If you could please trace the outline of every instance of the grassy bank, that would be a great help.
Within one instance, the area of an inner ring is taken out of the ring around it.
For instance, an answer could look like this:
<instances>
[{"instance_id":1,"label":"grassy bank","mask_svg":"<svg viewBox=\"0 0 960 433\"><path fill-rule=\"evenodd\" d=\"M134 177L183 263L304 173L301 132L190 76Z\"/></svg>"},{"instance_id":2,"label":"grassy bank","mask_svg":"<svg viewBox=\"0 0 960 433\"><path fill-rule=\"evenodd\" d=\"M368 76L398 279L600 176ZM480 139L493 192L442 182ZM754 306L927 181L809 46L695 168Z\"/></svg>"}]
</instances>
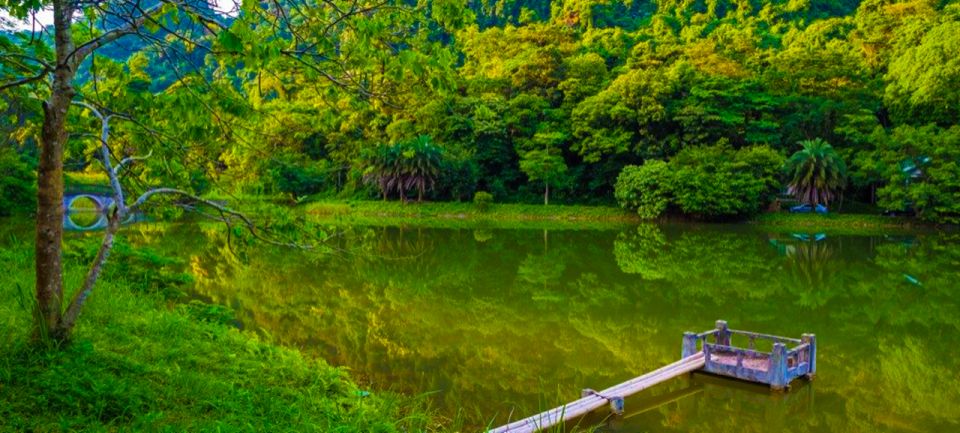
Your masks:
<instances>
[{"instance_id":1,"label":"grassy bank","mask_svg":"<svg viewBox=\"0 0 960 433\"><path fill-rule=\"evenodd\" d=\"M288 431L385 432L430 430L433 420L413 401L382 393L368 395L357 387L343 370L258 339L254 334L231 327L230 313L225 308L198 303L176 303L153 291L139 278L124 279L113 276L99 285L77 327L75 343L59 350L39 350L26 344L32 288L32 247L24 243L6 240L0 247L0 258L6 269L0 276L0 431ZM66 287L77 287L82 276L80 263L70 263L65 276ZM124 261L122 252L114 263Z\"/></svg>"},{"instance_id":2,"label":"grassy bank","mask_svg":"<svg viewBox=\"0 0 960 433\"><path fill-rule=\"evenodd\" d=\"M492 204L484 210L472 203L439 202L435 203L409 203L373 201L351 201L347 202L317 202L301 205L306 213L318 221L352 224L395 225L412 224L428 227L440 227L481 226L493 228L519 228L588 229L618 228L643 221L635 214L616 207L590 206L551 206L520 204ZM895 231L913 231L932 227L912 219L866 214L797 214L781 212L761 214L746 222L776 231L811 232L827 232L835 234L860 234Z\"/></svg>"},{"instance_id":3,"label":"grassy bank","mask_svg":"<svg viewBox=\"0 0 960 433\"><path fill-rule=\"evenodd\" d=\"M485 208L472 203L454 202L404 203L393 201L348 201L344 202L316 202L302 205L307 214L316 219L330 221L334 220L359 224L373 223L382 224L393 224L414 223L418 225L446 227L467 223L473 225L479 224L493 228L522 228L528 226L539 228L601 228L616 227L639 221L636 215L616 207L512 204L490 204Z\"/></svg>"},{"instance_id":4,"label":"grassy bank","mask_svg":"<svg viewBox=\"0 0 960 433\"><path fill-rule=\"evenodd\" d=\"M780 212L782 213L768 213L759 215L749 222L773 230L799 232L827 232L839 234L852 234L897 231L912 231L920 229L930 229L931 227L911 219L864 214L804 214Z\"/></svg>"}]
</instances>

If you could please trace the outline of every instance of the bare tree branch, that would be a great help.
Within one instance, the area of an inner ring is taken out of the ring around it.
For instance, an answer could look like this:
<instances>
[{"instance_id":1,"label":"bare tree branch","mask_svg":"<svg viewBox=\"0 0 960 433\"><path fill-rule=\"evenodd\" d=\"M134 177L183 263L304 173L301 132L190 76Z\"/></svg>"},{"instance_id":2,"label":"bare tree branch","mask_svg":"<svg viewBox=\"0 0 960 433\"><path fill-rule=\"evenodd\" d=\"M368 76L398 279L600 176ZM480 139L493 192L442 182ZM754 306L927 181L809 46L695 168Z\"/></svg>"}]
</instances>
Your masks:
<instances>
[{"instance_id":1,"label":"bare tree branch","mask_svg":"<svg viewBox=\"0 0 960 433\"><path fill-rule=\"evenodd\" d=\"M120 223L128 213L124 200L124 194L115 169L111 162L108 143L109 135L109 122L114 114L105 114L95 106L82 101L72 101L72 104L86 108L101 121L100 148L100 157L103 165L108 174L113 191L116 208L108 217L108 222L102 242L97 254L88 271L81 288L77 292L65 311L61 323L62 328L68 331L72 329L87 299L92 292L112 249L115 236L120 227Z\"/></svg>"},{"instance_id":2,"label":"bare tree branch","mask_svg":"<svg viewBox=\"0 0 960 433\"><path fill-rule=\"evenodd\" d=\"M201 198L185 191L173 188L155 188L144 193L128 208L131 212L136 211L149 200L153 197L159 195L174 195L183 197L192 200L210 207L225 215L235 218L241 221L249 232L257 239L273 245L302 249L314 249L313 245L304 245L292 242L284 242L264 237L255 223L245 215L239 212L231 210L224 206L214 201Z\"/></svg>"},{"instance_id":3,"label":"bare tree branch","mask_svg":"<svg viewBox=\"0 0 960 433\"><path fill-rule=\"evenodd\" d=\"M17 53L1 53L0 57L9 58L18 58L37 63L49 70L53 70L53 66L49 63L41 59L31 56L25 54Z\"/></svg>"},{"instance_id":4,"label":"bare tree branch","mask_svg":"<svg viewBox=\"0 0 960 433\"><path fill-rule=\"evenodd\" d=\"M124 36L137 33L139 28L149 19L156 15L161 15L168 2L162 1L155 5L145 10L141 15L132 18L124 25L109 31L79 46L71 52L67 59L71 63L75 66L97 49ZM169 2L182 7L183 2Z\"/></svg>"},{"instance_id":5,"label":"bare tree branch","mask_svg":"<svg viewBox=\"0 0 960 433\"><path fill-rule=\"evenodd\" d=\"M139 156L131 156L123 158L117 165L115 168L118 173L122 171L125 166L134 162L137 161L145 160L151 157L153 153L152 149L147 155Z\"/></svg>"},{"instance_id":6,"label":"bare tree branch","mask_svg":"<svg viewBox=\"0 0 960 433\"><path fill-rule=\"evenodd\" d=\"M0 84L0 91L32 83L37 81L41 81L50 71L46 69L44 69L34 76L24 78L10 82L2 84Z\"/></svg>"},{"instance_id":7,"label":"bare tree branch","mask_svg":"<svg viewBox=\"0 0 960 433\"><path fill-rule=\"evenodd\" d=\"M95 284L101 273L113 246L115 235L119 229L121 220L121 215L118 207L117 211L108 216L108 222L102 242L97 254L84 280L83 286L75 295L65 312L62 321L62 326L66 329L72 329L87 299L92 292Z\"/></svg>"},{"instance_id":8,"label":"bare tree branch","mask_svg":"<svg viewBox=\"0 0 960 433\"><path fill-rule=\"evenodd\" d=\"M92 105L82 101L73 101L73 104L86 108L92 112L101 122L100 151L100 156L102 164L107 172L120 218L124 217L127 213L124 196L117 172L110 159L111 152L108 145L109 133L109 122L113 115L111 114L104 115L102 112Z\"/></svg>"}]
</instances>

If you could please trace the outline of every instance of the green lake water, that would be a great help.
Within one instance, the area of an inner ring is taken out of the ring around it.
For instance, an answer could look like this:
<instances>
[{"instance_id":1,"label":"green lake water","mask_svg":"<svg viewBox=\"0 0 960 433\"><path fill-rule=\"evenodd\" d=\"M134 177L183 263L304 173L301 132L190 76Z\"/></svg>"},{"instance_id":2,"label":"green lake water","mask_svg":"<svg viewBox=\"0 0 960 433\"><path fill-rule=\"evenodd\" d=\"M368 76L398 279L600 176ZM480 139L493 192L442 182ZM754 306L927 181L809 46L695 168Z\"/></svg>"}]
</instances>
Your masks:
<instances>
[{"instance_id":1,"label":"green lake water","mask_svg":"<svg viewBox=\"0 0 960 433\"><path fill-rule=\"evenodd\" d=\"M261 245L230 248L222 228L210 225L137 224L124 230L127 239L183 258L183 268L194 276L193 296L233 307L241 326L349 369L360 385L374 392L389 390L426 397L439 414L453 419L459 411L469 430L516 419L579 397L581 388L603 389L679 359L682 332L710 330L717 319L726 319L732 328L797 337L807 331L818 337L818 375L814 382L798 381L787 394L770 393L767 388L698 374L679 378L627 399L625 417L604 421L602 413L586 421L603 423L603 430L625 432L960 432L960 235L937 233L828 237L819 241L744 225L649 224L612 230L446 229L353 226L338 228L332 253L315 254Z\"/></svg>"}]
</instances>

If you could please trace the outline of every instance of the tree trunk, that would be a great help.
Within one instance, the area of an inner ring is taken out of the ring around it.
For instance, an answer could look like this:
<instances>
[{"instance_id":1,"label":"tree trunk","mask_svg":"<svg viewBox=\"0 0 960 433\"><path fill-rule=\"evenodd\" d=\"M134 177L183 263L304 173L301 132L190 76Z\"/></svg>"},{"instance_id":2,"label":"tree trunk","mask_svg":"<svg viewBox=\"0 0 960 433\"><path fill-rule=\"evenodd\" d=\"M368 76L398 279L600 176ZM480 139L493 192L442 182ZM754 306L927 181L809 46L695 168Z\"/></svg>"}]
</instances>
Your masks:
<instances>
[{"instance_id":1,"label":"tree trunk","mask_svg":"<svg viewBox=\"0 0 960 433\"><path fill-rule=\"evenodd\" d=\"M545 182L544 204L545 205L549 205L549 184Z\"/></svg>"},{"instance_id":2,"label":"tree trunk","mask_svg":"<svg viewBox=\"0 0 960 433\"><path fill-rule=\"evenodd\" d=\"M57 61L50 99L43 104L44 118L42 127L38 171L36 238L36 305L34 337L39 339L52 338L59 341L65 338L60 329L62 314L62 266L63 196L63 149L67 139L66 124L67 115L74 93L72 82L75 74L69 55L74 49L70 27L72 8L62 1L55 1L54 6L54 28Z\"/></svg>"},{"instance_id":3,"label":"tree trunk","mask_svg":"<svg viewBox=\"0 0 960 433\"><path fill-rule=\"evenodd\" d=\"M121 211L118 209L108 216L108 222L100 248L85 278L83 286L77 293L64 314L57 332L65 336L69 336L86 301L92 292L96 282L99 277L113 247L115 235L119 230L121 224L121 220L124 216Z\"/></svg>"}]
</instances>

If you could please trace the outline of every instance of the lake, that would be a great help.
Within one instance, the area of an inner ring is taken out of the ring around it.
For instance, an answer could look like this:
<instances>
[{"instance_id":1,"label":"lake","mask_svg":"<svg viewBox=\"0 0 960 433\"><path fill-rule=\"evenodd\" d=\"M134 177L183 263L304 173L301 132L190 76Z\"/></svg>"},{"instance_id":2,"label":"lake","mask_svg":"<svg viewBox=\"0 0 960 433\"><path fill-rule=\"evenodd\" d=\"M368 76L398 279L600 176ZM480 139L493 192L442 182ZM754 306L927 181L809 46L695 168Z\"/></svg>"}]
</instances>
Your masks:
<instances>
[{"instance_id":1,"label":"lake","mask_svg":"<svg viewBox=\"0 0 960 433\"><path fill-rule=\"evenodd\" d=\"M765 387L697 374L671 381L627 399L625 417L604 421L601 413L586 422L601 422L606 432L960 432L960 279L960 234L939 232L880 235L825 235L770 232L751 225L648 224L605 230L566 230L336 226L330 252L314 253L227 240L224 228L203 224L139 224L124 229L126 239L181 258L183 270L193 276L192 296L233 307L240 325L275 341L348 368L359 384L373 392L388 390L424 396L442 416L461 419L469 430L522 417L579 397L581 388L602 389L679 359L682 332L710 330L717 319L726 319L732 328L796 337L808 331L818 338L818 375L814 382L798 381L788 393L771 393Z\"/></svg>"}]
</instances>

